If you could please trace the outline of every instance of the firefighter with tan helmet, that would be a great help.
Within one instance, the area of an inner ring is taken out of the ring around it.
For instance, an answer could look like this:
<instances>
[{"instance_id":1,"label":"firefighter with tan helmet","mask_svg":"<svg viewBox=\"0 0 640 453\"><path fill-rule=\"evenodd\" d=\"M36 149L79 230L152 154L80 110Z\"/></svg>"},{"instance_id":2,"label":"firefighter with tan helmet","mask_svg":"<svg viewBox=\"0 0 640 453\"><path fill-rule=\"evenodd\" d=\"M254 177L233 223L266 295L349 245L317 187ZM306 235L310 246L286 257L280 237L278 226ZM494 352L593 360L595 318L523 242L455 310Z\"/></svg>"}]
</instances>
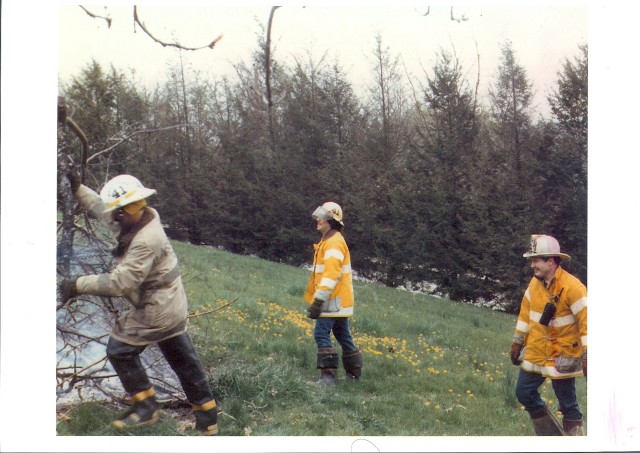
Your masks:
<instances>
[{"instance_id":1,"label":"firefighter with tan helmet","mask_svg":"<svg viewBox=\"0 0 640 453\"><path fill-rule=\"evenodd\" d=\"M81 183L78 175L72 172L68 175L74 195L84 209L108 226L118 239L114 254L117 264L111 272L97 275L86 275L61 281L60 290L63 302L82 294L117 297L125 297L133 307L115 324L107 345L107 356L132 402L132 407L121 417L112 423L117 428L126 428L155 423L159 417L155 391L140 360L140 355L150 343L156 343L171 367L178 377L195 416L197 430L204 435L217 435L217 407L209 383L187 331L187 300L178 265L178 260L161 224L158 212L147 205L146 199L157 191L143 186L138 179L130 175L119 175L107 182L99 195Z\"/></svg>"},{"instance_id":2,"label":"firefighter with tan helmet","mask_svg":"<svg viewBox=\"0 0 640 453\"><path fill-rule=\"evenodd\" d=\"M587 376L587 289L581 281L561 267L561 262L570 260L570 256L561 252L559 242L550 235L531 235L529 250L522 256L529 259L533 275L522 300L510 354L511 363L521 366L516 386L517 398L529 414L537 435L547 436L558 435L584 435L583 418L577 401L575 377ZM559 409L563 416L561 425L542 399L538 389L548 377L559 403Z\"/></svg>"},{"instance_id":3,"label":"firefighter with tan helmet","mask_svg":"<svg viewBox=\"0 0 640 453\"><path fill-rule=\"evenodd\" d=\"M313 269L306 288L304 299L309 304L308 317L315 320L314 337L318 349L317 356L317 368L321 370L321 377L316 384L333 386L337 384L338 355L330 337L332 331L342 350L342 362L348 382L360 380L363 363L361 351L356 347L350 331L349 320L354 311L354 297L350 253L342 232L344 226L342 209L336 202L326 202L315 210L311 215L316 221L316 229L322 236L320 242L314 245Z\"/></svg>"}]
</instances>

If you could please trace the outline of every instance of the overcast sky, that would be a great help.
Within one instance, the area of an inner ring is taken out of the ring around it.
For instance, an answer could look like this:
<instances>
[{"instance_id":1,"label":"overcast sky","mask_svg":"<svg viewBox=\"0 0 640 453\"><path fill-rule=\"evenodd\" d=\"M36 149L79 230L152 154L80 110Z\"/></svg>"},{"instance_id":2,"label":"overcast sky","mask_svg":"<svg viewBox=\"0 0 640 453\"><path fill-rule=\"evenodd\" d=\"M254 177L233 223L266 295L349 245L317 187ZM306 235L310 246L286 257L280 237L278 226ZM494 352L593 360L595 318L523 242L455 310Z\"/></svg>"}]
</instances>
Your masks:
<instances>
[{"instance_id":1,"label":"overcast sky","mask_svg":"<svg viewBox=\"0 0 640 453\"><path fill-rule=\"evenodd\" d=\"M363 6L343 6L330 2L321 6L311 1L308 6L287 5L276 10L272 30L274 58L292 64L293 58L306 59L310 52L316 63L326 52L328 61L338 60L347 72L357 94L363 95L372 81L371 65L375 34L379 33L391 53L400 57L401 70L420 80L425 80L424 71L430 74L438 51L456 52L472 88L480 71L480 93L484 97L496 74L502 45L507 39L512 42L518 63L525 69L534 89L534 108L541 114L548 115L547 95L555 86L557 75L566 58L572 59L579 54L578 45L588 41L587 6L514 6L510 7L458 6L453 8L454 21L450 6L370 3ZM177 49L159 45L133 24L133 8L129 6L85 6L89 12L112 19L110 29L104 19L92 18L77 5L60 8L59 74L64 81L75 75L93 58L106 67L112 64L123 70L133 68L141 82L150 85L162 80L168 64L175 64L179 57ZM203 47L222 33L222 38L213 50L207 49L183 53L183 60L211 80L233 74L233 64L249 60L250 54L257 49L258 35L264 37L260 24L266 27L271 6L236 6L155 7L138 5L138 17L156 38L166 43L175 42L187 47Z\"/></svg>"},{"instance_id":2,"label":"overcast sky","mask_svg":"<svg viewBox=\"0 0 640 453\"><path fill-rule=\"evenodd\" d=\"M139 30L134 34L130 11L123 16L110 6L107 10L114 21L111 31L71 4L71 13L61 16L59 0L3 0L1 17L2 151L1 229L2 251L0 389L0 446L3 451L280 451L351 451L353 438L306 439L302 438L274 438L162 439L128 436L105 439L57 437L55 431L55 396L52 370L55 366L55 327L56 147L55 105L59 75L74 74L92 54L100 62L134 67L146 80L163 73L165 54L175 53L154 43ZM540 438L376 438L370 451L545 451L640 451L639 395L637 391L636 326L640 313L636 294L638 242L638 104L638 23L640 19L640 2L557 1L552 4L588 6L589 78L589 282L590 340L588 438L560 441ZM569 7L578 17L559 20L558 9L532 8L510 20L493 9L455 7L454 14L466 14L469 20L458 24L450 21L448 7L432 2L430 16L420 17L427 9L399 4L379 14L335 14L343 9L331 6L332 19L322 18L315 9L288 6L277 11L274 26L276 57L283 60L312 44L318 55L327 50L341 54L345 68L357 74L361 54L369 52L374 31L379 29L392 50L401 54L410 72L418 74L417 62L430 69L434 50L447 45L449 37L471 74L475 74L475 41L481 56L481 75L485 84L493 74L501 40L511 38L518 57L538 91L547 91L563 58L573 54L586 29L582 7ZM256 46L254 17L266 24L270 7L260 6L232 22L228 9L179 19L177 9L168 17L153 15L146 2L139 3L141 18L157 36L165 39L172 33L187 46L202 46L221 33L225 35L214 51L198 51L190 56L207 54L207 73L216 78ZM69 19L69 31L76 30L72 42L60 35L61 17ZM402 26L393 33L388 29L396 22ZM106 10L86 5L97 14ZM179 35L193 29L195 35Z\"/></svg>"}]
</instances>

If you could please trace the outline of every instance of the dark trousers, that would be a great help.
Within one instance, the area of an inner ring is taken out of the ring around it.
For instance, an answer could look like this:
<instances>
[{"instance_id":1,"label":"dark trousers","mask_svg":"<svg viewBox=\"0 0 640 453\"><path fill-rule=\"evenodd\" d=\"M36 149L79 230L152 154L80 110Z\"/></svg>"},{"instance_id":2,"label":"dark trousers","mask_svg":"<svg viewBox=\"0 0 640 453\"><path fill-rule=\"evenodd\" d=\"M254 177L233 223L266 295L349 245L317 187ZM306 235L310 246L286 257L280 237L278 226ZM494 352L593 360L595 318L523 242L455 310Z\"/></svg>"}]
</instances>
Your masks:
<instances>
[{"instance_id":1,"label":"dark trousers","mask_svg":"<svg viewBox=\"0 0 640 453\"><path fill-rule=\"evenodd\" d=\"M207 377L200 363L199 359L188 334L186 332L177 336L158 342L158 346L167 361L177 376L188 400L191 404L202 405L214 399ZM138 346L125 343L110 337L107 347L107 356L119 377L125 390L131 395L147 390L152 386L140 359L140 354L146 349L146 345Z\"/></svg>"},{"instance_id":2,"label":"dark trousers","mask_svg":"<svg viewBox=\"0 0 640 453\"><path fill-rule=\"evenodd\" d=\"M516 395L520 403L524 405L527 411L546 405L541 397L538 389L544 382L546 378L539 374L530 372L520 369L520 371L516 385ZM562 413L565 420L582 420L582 417L577 400L576 393L575 378L568 378L564 379L551 379L554 392L559 401L559 409Z\"/></svg>"},{"instance_id":3,"label":"dark trousers","mask_svg":"<svg viewBox=\"0 0 640 453\"><path fill-rule=\"evenodd\" d=\"M341 346L344 352L353 351L357 349L350 332L348 317L319 317L316 321L314 332L314 338L317 344L318 349L333 348L333 345L330 336L332 331L336 339Z\"/></svg>"}]
</instances>

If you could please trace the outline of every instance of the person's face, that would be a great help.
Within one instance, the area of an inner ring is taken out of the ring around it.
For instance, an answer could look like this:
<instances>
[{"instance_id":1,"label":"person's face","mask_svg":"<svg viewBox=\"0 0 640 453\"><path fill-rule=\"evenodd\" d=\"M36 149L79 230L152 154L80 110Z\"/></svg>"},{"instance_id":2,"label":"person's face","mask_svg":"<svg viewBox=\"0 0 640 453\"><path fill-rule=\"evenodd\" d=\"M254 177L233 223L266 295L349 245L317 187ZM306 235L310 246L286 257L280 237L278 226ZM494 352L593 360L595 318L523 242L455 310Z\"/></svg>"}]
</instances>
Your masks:
<instances>
[{"instance_id":1,"label":"person's face","mask_svg":"<svg viewBox=\"0 0 640 453\"><path fill-rule=\"evenodd\" d=\"M132 225L136 223L137 218L127 213L122 207L113 211L112 212L112 220L119 223L123 227L127 227Z\"/></svg>"},{"instance_id":2,"label":"person's face","mask_svg":"<svg viewBox=\"0 0 640 453\"><path fill-rule=\"evenodd\" d=\"M532 257L530 266L532 270L535 277L541 280L548 281L553 277L555 270L553 258Z\"/></svg>"},{"instance_id":3,"label":"person's face","mask_svg":"<svg viewBox=\"0 0 640 453\"><path fill-rule=\"evenodd\" d=\"M317 226L317 231L323 234L327 232L331 229L330 225L327 220L322 219L320 218L316 218Z\"/></svg>"}]
</instances>

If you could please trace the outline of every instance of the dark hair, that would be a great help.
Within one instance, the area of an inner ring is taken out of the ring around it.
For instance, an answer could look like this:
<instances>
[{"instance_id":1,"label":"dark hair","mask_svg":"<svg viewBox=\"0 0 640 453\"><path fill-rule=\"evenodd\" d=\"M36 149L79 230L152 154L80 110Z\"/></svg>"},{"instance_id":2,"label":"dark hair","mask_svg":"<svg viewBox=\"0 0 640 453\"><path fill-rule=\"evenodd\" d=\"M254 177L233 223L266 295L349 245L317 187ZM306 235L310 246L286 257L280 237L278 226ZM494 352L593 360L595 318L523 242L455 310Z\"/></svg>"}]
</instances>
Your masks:
<instances>
[{"instance_id":1,"label":"dark hair","mask_svg":"<svg viewBox=\"0 0 640 453\"><path fill-rule=\"evenodd\" d=\"M558 256L542 256L542 257L545 261L552 260L553 260L556 265L560 265L561 261L561 258Z\"/></svg>"},{"instance_id":2,"label":"dark hair","mask_svg":"<svg viewBox=\"0 0 640 453\"><path fill-rule=\"evenodd\" d=\"M342 224L341 224L337 221L333 219L330 219L327 221L331 228L332 229L334 229L340 231L344 228Z\"/></svg>"}]
</instances>

